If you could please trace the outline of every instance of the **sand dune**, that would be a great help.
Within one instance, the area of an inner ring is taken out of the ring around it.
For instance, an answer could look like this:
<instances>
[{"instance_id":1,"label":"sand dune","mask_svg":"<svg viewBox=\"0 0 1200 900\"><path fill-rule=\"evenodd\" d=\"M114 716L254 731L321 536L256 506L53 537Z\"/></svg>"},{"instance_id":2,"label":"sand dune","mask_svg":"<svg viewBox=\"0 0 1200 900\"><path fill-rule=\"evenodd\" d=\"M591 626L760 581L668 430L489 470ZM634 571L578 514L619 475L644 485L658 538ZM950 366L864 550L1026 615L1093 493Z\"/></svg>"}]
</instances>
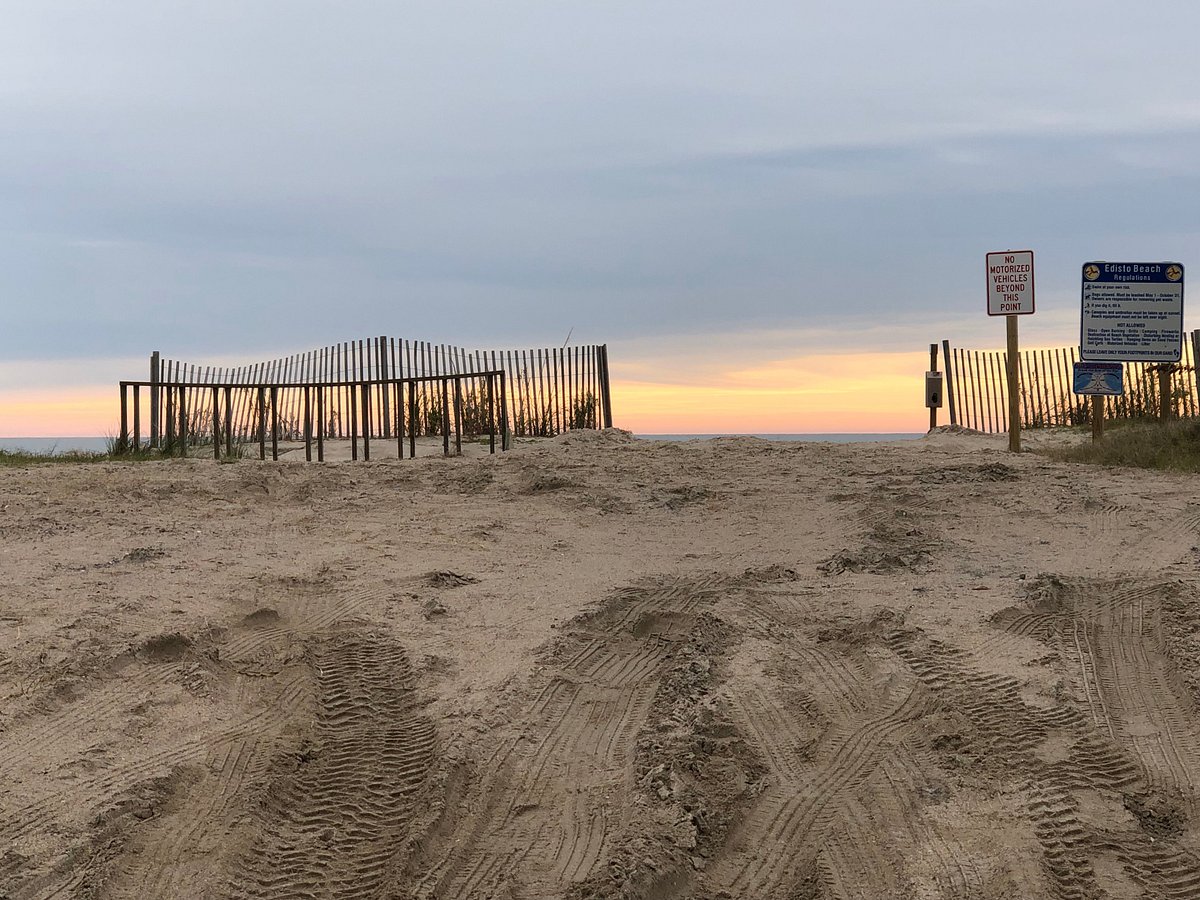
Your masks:
<instances>
[{"instance_id":1,"label":"sand dune","mask_svg":"<svg viewBox=\"0 0 1200 900\"><path fill-rule=\"evenodd\" d=\"M571 434L495 456L324 464L190 461L0 470L0 897L711 898L1194 898L1200 895L1199 508L1191 476L1089 469L1003 453L1003 439L946 432L904 445L777 444L743 437L674 444L636 441L617 432Z\"/></svg>"}]
</instances>

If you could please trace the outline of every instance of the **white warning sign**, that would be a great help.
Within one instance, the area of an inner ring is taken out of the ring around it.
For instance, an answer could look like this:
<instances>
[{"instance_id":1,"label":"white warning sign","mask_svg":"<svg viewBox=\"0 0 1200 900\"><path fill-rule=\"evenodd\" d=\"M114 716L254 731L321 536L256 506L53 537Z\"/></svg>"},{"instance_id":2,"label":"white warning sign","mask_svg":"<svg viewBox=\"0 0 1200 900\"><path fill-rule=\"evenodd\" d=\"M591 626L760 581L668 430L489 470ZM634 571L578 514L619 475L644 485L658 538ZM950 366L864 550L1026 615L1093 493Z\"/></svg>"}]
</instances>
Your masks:
<instances>
[{"instance_id":1,"label":"white warning sign","mask_svg":"<svg viewBox=\"0 0 1200 900\"><path fill-rule=\"evenodd\" d=\"M1034 314L1034 255L1032 250L994 252L986 254L987 287L987 309L989 316Z\"/></svg>"}]
</instances>

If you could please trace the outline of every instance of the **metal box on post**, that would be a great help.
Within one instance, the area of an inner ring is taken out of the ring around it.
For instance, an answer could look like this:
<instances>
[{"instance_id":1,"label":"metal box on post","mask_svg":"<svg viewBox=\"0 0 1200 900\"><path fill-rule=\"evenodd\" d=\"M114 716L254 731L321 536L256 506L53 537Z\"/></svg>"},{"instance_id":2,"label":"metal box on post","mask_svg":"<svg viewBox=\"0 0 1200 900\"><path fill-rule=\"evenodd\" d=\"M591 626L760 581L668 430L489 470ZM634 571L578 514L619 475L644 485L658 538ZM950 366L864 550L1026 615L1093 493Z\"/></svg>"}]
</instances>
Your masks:
<instances>
[{"instance_id":1,"label":"metal box on post","mask_svg":"<svg viewBox=\"0 0 1200 900\"><path fill-rule=\"evenodd\" d=\"M932 409L942 408L943 404L943 376L941 372L935 372L927 371L925 374L925 404L927 408Z\"/></svg>"}]
</instances>

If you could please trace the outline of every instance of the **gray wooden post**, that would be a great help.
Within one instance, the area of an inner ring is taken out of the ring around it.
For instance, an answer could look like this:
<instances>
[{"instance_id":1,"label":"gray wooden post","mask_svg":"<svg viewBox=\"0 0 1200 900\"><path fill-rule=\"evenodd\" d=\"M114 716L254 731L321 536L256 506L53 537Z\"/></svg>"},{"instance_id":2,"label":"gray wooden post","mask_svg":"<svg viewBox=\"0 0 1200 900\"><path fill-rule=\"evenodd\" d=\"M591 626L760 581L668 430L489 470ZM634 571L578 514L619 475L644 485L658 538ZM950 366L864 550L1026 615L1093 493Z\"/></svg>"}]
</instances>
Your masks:
<instances>
[{"instance_id":1,"label":"gray wooden post","mask_svg":"<svg viewBox=\"0 0 1200 900\"><path fill-rule=\"evenodd\" d=\"M602 389L603 414L604 428L613 428L612 407L611 403L610 380L607 345L603 343L600 347L600 362Z\"/></svg>"},{"instance_id":2,"label":"gray wooden post","mask_svg":"<svg viewBox=\"0 0 1200 900\"><path fill-rule=\"evenodd\" d=\"M390 377L389 360L389 345L387 336L380 336L378 340L378 377L380 381L383 439L390 439L392 435L392 424L390 418L391 402L387 383Z\"/></svg>"},{"instance_id":3,"label":"gray wooden post","mask_svg":"<svg viewBox=\"0 0 1200 900\"><path fill-rule=\"evenodd\" d=\"M122 454L128 452L129 438L128 403L128 384L125 382L120 382L120 413L121 419L120 436L116 452Z\"/></svg>"},{"instance_id":4,"label":"gray wooden post","mask_svg":"<svg viewBox=\"0 0 1200 900\"><path fill-rule=\"evenodd\" d=\"M948 340L942 340L945 375L945 399L949 412L950 424L957 425L958 420L954 403L954 377L952 357Z\"/></svg>"},{"instance_id":5,"label":"gray wooden post","mask_svg":"<svg viewBox=\"0 0 1200 900\"><path fill-rule=\"evenodd\" d=\"M140 400L140 385L135 383L133 387L133 429L134 433L133 440L133 449L136 453L140 448L141 435Z\"/></svg>"},{"instance_id":6,"label":"gray wooden post","mask_svg":"<svg viewBox=\"0 0 1200 900\"><path fill-rule=\"evenodd\" d=\"M1191 332L1192 345L1193 377L1196 389L1197 399L1197 404L1200 405L1200 328Z\"/></svg>"},{"instance_id":7,"label":"gray wooden post","mask_svg":"<svg viewBox=\"0 0 1200 900\"><path fill-rule=\"evenodd\" d=\"M159 351L154 351L150 358L150 425L149 446L153 449L158 449L160 442L160 391L161 363Z\"/></svg>"}]
</instances>

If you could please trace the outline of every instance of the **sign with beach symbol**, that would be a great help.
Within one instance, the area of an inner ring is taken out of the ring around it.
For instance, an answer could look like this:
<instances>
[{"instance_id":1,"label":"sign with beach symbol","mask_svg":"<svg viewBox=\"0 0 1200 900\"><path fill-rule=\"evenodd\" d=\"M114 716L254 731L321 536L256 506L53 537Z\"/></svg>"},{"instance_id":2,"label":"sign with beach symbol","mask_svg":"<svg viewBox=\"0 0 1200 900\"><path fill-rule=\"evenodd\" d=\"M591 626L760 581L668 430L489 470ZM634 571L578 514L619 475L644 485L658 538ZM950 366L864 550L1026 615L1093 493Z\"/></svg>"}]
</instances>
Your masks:
<instances>
[{"instance_id":1,"label":"sign with beach symbol","mask_svg":"<svg viewBox=\"0 0 1200 900\"><path fill-rule=\"evenodd\" d=\"M1182 350L1184 267L1176 262L1121 263L1094 261L1082 265L1082 292L1080 357L1090 361L1137 361L1167 363L1180 362Z\"/></svg>"},{"instance_id":2,"label":"sign with beach symbol","mask_svg":"<svg viewBox=\"0 0 1200 900\"><path fill-rule=\"evenodd\" d=\"M1123 394L1123 366L1118 363L1101 363L1075 362L1073 373L1073 392L1082 395L1109 395L1118 396Z\"/></svg>"}]
</instances>

